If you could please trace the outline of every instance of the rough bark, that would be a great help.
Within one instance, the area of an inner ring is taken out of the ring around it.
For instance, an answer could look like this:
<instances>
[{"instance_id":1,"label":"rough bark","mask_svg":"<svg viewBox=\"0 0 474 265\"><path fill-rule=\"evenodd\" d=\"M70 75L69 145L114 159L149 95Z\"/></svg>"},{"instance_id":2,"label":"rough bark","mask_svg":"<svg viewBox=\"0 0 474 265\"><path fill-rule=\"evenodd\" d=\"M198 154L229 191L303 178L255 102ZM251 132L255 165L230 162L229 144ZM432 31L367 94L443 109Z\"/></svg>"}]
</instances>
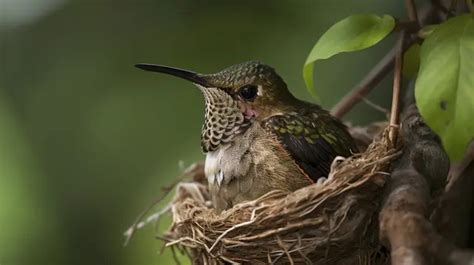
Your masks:
<instances>
[{"instance_id":1,"label":"rough bark","mask_svg":"<svg viewBox=\"0 0 474 265\"><path fill-rule=\"evenodd\" d=\"M394 166L390 181L386 189L386 194L382 209L379 216L380 228L379 235L382 243L391 250L391 261L392 265L405 264L474 264L474 255L472 251L465 251L457 249L449 235L455 228L445 229L449 236L444 237L438 233L435 226L431 223L429 218L433 195L436 190L443 186L447 177L449 169L449 160L443 149L438 137L428 128L421 118L414 104L408 107L405 113L402 125L401 135L404 142L404 154ZM444 201L448 203L447 207L452 212L453 216L457 216L455 201L446 196ZM439 215L449 217L450 213L440 210ZM461 187L462 183L452 183L452 187ZM466 203L466 198L461 195L460 203ZM469 219L462 218L462 223L469 222ZM452 236L458 237L457 233Z\"/></svg>"}]
</instances>

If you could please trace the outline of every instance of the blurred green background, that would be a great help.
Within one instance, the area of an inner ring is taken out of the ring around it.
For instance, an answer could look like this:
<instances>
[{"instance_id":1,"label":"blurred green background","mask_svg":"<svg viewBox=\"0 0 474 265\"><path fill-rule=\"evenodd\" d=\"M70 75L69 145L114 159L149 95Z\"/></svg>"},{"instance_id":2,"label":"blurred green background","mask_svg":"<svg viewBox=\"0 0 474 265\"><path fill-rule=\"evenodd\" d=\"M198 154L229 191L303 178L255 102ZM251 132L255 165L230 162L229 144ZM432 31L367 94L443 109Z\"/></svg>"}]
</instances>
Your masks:
<instances>
[{"instance_id":1,"label":"blurred green background","mask_svg":"<svg viewBox=\"0 0 474 265\"><path fill-rule=\"evenodd\" d=\"M365 0L351 1L320 0L292 1L244 1L74 0L0 0L0 265L33 264L172 264L171 254L159 255L160 246L151 227L139 231L128 247L122 248L123 232L139 214L181 170L180 164L185 166L202 159L199 138L203 112L203 99L198 90L185 81L137 70L132 66L138 62L167 64L207 73L247 60L260 60L275 67L298 97L311 100L304 87L301 70L307 55L321 34L335 22L353 13L389 13L399 17L403 14L402 6L396 1ZM316 80L324 107L330 108L381 58L394 39L389 38L381 44L367 51L337 56L333 59L316 64ZM362 103L344 119L357 124L383 119L384 115ZM383 106L389 107L390 80L386 80L370 98Z\"/></svg>"}]
</instances>

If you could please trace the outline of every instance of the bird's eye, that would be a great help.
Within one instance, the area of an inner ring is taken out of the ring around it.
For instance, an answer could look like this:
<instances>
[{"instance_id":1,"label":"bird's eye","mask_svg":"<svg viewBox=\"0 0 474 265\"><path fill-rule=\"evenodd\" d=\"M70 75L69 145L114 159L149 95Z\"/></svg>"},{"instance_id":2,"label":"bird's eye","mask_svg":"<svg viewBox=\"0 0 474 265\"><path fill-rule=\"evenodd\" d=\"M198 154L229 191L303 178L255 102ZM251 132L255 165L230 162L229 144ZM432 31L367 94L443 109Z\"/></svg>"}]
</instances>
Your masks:
<instances>
[{"instance_id":1,"label":"bird's eye","mask_svg":"<svg viewBox=\"0 0 474 265\"><path fill-rule=\"evenodd\" d=\"M241 87L239 91L239 93L243 99L248 100L253 100L257 95L258 90L257 86L253 85L246 85L242 87Z\"/></svg>"}]
</instances>

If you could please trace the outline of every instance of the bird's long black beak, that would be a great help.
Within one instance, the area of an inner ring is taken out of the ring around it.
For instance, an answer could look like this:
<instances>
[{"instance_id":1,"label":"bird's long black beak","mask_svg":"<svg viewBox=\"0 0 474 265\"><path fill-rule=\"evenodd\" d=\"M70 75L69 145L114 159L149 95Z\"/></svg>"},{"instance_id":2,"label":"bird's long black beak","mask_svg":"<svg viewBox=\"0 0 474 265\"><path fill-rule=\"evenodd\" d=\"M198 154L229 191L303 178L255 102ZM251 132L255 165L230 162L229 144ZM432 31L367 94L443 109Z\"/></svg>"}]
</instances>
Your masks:
<instances>
[{"instance_id":1,"label":"bird's long black beak","mask_svg":"<svg viewBox=\"0 0 474 265\"><path fill-rule=\"evenodd\" d=\"M171 75L182 78L205 87L209 87L209 84L207 80L199 74L194 72L178 68L161 65L142 63L140 63L135 65L135 67L148 71L163 73Z\"/></svg>"}]
</instances>

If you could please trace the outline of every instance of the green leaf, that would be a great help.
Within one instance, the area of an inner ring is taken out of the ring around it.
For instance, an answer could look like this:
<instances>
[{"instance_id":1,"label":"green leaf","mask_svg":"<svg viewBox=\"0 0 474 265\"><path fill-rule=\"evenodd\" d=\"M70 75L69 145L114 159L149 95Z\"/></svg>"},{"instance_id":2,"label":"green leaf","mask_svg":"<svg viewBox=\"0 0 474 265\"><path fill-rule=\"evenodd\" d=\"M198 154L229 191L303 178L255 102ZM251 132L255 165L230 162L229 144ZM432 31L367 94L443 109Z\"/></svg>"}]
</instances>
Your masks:
<instances>
[{"instance_id":1,"label":"green leaf","mask_svg":"<svg viewBox=\"0 0 474 265\"><path fill-rule=\"evenodd\" d=\"M474 111L474 15L463 15L451 19L440 25L430 34L421 47L420 68L415 88L415 94L418 107L422 116L426 122L441 138L445 148L451 159L456 160L461 158L469 142L474 139L474 123L473 119Z\"/></svg>"},{"instance_id":2,"label":"green leaf","mask_svg":"<svg viewBox=\"0 0 474 265\"><path fill-rule=\"evenodd\" d=\"M415 43L411 46L410 46L403 56L403 67L402 72L404 76L405 77L410 78L414 78L418 72L420 60L420 50L421 46L417 43Z\"/></svg>"},{"instance_id":3,"label":"green leaf","mask_svg":"<svg viewBox=\"0 0 474 265\"><path fill-rule=\"evenodd\" d=\"M321 59L327 59L335 55L340 53L361 50L372 46L379 42L391 32L395 26L395 22L394 18L388 15L380 16L369 14L360 14L350 16L332 26L328 31L324 33L315 45L309 55L305 63L303 71L303 76L307 87L310 93L317 98L313 82L313 76L314 62Z\"/></svg>"}]
</instances>

